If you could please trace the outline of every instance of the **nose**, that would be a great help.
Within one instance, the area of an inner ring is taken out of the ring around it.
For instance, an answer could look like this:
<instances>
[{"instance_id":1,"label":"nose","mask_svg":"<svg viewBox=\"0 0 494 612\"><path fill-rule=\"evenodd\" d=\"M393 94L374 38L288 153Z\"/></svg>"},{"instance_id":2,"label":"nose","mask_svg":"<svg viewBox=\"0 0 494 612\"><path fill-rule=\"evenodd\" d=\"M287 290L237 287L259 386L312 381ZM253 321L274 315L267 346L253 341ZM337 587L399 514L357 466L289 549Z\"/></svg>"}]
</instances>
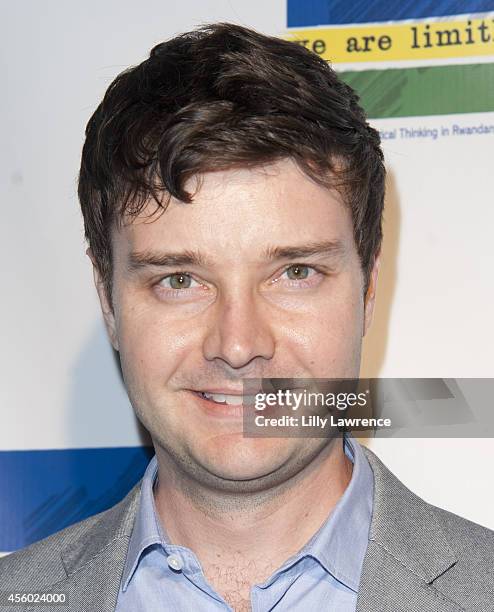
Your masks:
<instances>
[{"instance_id":1,"label":"nose","mask_svg":"<svg viewBox=\"0 0 494 612\"><path fill-rule=\"evenodd\" d=\"M273 357L275 348L275 338L266 305L261 303L260 297L243 292L233 295L219 297L212 312L212 317L203 344L203 354L208 361L221 360L232 368L241 369L257 358L268 360Z\"/></svg>"}]
</instances>

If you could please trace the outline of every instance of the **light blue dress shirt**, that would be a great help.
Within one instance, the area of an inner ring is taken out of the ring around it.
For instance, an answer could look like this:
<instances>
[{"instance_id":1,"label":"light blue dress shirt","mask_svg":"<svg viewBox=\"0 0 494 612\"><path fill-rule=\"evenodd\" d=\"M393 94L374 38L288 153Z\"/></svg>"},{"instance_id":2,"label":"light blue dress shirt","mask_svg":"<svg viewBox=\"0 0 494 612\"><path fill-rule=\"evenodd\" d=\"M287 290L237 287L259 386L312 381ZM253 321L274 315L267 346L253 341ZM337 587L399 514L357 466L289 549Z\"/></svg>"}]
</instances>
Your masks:
<instances>
[{"instance_id":1,"label":"light blue dress shirt","mask_svg":"<svg viewBox=\"0 0 494 612\"><path fill-rule=\"evenodd\" d=\"M265 583L252 586L250 594L252 612L321 610L339 612L355 612L359 584L364 557L366 552L373 504L374 483L372 470L359 444L347 433L344 438L344 451L353 463L353 471L349 485L324 524L299 552L284 563ZM142 483L139 507L129 545L118 597L116 612L192 612L225 612L233 610L207 582L196 555L186 547L170 544L160 524L154 502L153 487L157 474L157 462L154 456L146 470Z\"/></svg>"}]
</instances>

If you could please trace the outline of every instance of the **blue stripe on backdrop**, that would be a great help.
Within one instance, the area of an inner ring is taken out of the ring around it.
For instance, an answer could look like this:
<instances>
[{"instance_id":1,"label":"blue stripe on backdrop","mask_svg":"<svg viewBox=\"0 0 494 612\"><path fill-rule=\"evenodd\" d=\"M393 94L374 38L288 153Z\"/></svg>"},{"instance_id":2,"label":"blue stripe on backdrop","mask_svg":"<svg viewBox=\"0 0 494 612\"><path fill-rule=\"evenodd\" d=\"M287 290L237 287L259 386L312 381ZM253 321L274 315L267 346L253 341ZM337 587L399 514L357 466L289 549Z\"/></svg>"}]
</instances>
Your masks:
<instances>
[{"instance_id":1,"label":"blue stripe on backdrop","mask_svg":"<svg viewBox=\"0 0 494 612\"><path fill-rule=\"evenodd\" d=\"M287 0L287 27L302 27L307 26L377 22L408 19L488 12L494 10L494 0L439 0L435 1L419 0L393 0L381 1L357 0L353 1L343 0Z\"/></svg>"},{"instance_id":2,"label":"blue stripe on backdrop","mask_svg":"<svg viewBox=\"0 0 494 612\"><path fill-rule=\"evenodd\" d=\"M119 502L141 477L154 451L149 447L121 447L81 449L22 451L0 451L0 551L9 552L30 544L76 522L106 509Z\"/></svg>"}]
</instances>

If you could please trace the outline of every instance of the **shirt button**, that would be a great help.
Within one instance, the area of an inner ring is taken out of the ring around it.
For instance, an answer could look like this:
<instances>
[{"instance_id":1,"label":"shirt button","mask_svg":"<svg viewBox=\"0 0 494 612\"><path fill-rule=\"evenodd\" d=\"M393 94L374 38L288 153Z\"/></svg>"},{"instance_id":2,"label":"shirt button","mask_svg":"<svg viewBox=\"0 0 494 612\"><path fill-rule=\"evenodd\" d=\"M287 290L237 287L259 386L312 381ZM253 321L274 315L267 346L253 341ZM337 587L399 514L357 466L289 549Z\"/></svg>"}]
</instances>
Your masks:
<instances>
[{"instance_id":1,"label":"shirt button","mask_svg":"<svg viewBox=\"0 0 494 612\"><path fill-rule=\"evenodd\" d=\"M180 571L183 567L183 563L181 559L178 555L174 554L172 554L167 557L167 562L170 568L176 571Z\"/></svg>"}]
</instances>

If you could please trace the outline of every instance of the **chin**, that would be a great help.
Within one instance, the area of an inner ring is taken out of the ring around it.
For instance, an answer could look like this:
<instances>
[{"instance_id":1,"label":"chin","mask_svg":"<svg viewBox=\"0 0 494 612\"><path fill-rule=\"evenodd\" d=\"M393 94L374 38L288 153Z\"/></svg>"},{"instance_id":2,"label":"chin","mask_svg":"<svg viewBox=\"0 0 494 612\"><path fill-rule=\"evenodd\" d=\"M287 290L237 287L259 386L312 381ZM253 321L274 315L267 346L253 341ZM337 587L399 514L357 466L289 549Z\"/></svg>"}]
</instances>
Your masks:
<instances>
[{"instance_id":1,"label":"chin","mask_svg":"<svg viewBox=\"0 0 494 612\"><path fill-rule=\"evenodd\" d=\"M246 438L241 434L225 434L208 440L208 444L199 455L205 468L219 479L230 481L263 481L267 479L276 478L276 474L285 472L287 464L294 454L294 439L280 438Z\"/></svg>"}]
</instances>

